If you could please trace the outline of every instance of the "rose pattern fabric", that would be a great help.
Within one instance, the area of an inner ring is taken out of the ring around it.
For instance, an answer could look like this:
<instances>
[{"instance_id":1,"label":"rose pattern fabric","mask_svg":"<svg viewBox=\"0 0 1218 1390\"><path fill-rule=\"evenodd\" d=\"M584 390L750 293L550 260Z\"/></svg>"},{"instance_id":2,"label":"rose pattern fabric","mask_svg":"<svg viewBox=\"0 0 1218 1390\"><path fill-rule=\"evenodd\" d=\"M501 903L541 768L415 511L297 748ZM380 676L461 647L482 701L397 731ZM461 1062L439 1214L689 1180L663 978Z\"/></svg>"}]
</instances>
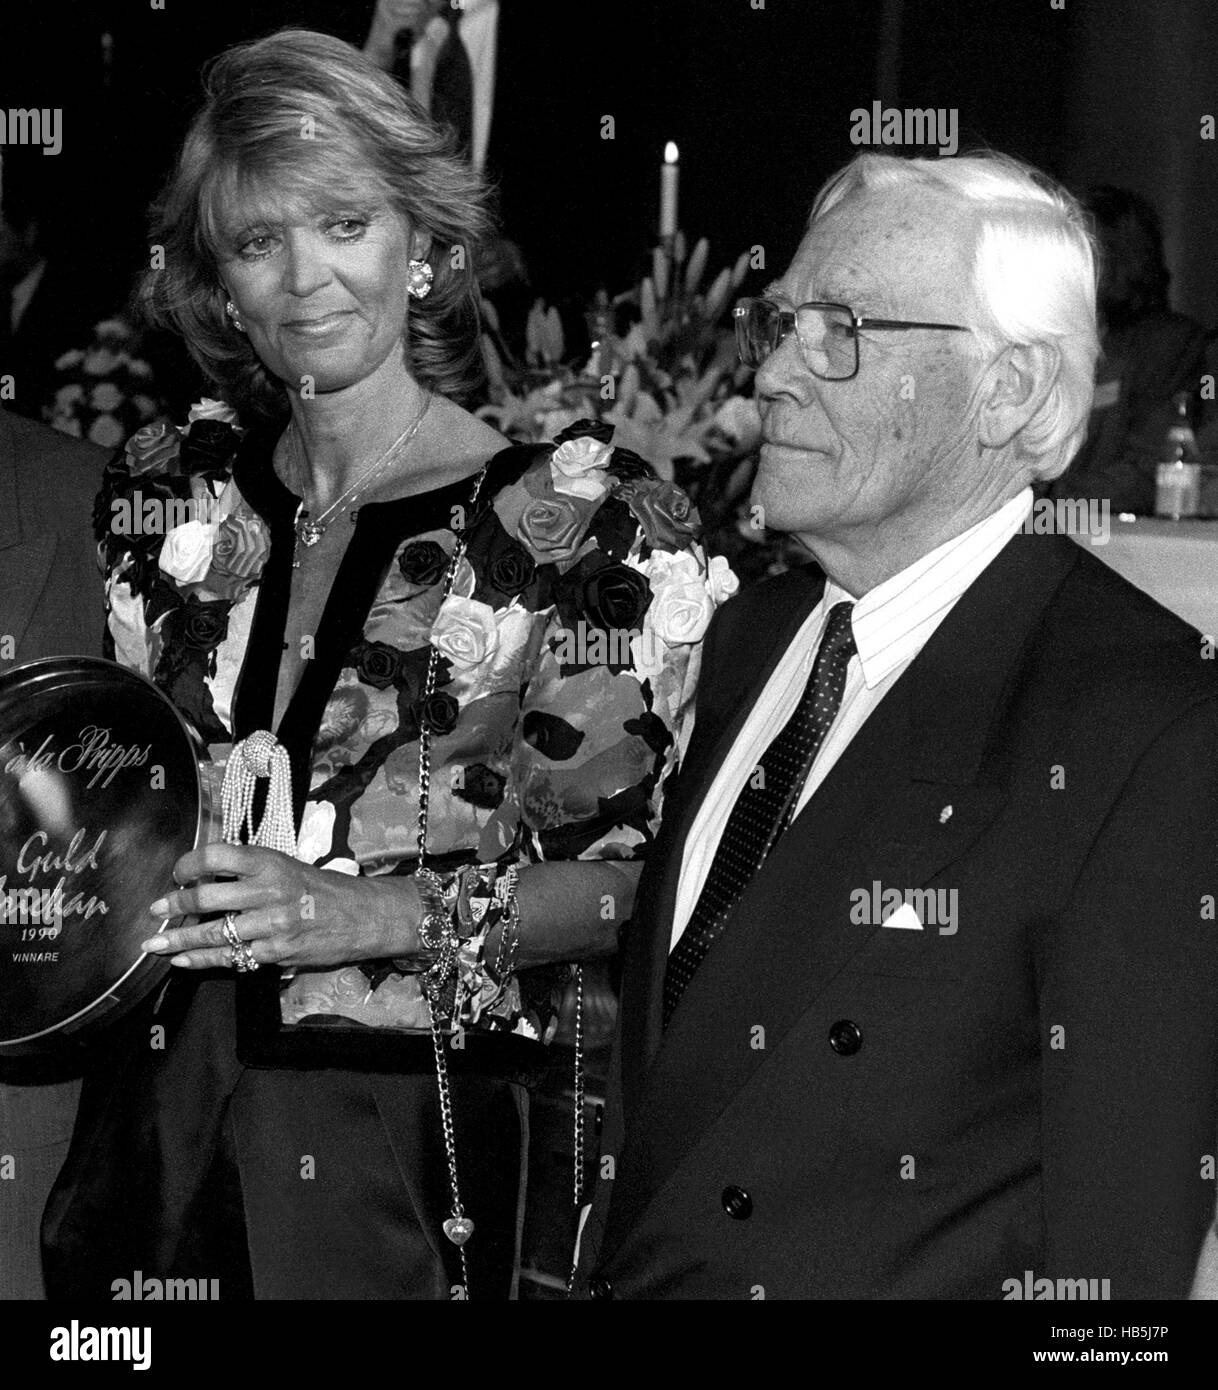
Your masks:
<instances>
[{"instance_id":1,"label":"rose pattern fabric","mask_svg":"<svg viewBox=\"0 0 1218 1390\"><path fill-rule=\"evenodd\" d=\"M346 653L313 742L309 796L299 830L298 853L305 861L350 874L408 873L416 857L419 731L430 729L432 753L428 851L433 864L637 857L655 837L665 782L687 741L702 637L714 606L732 593L735 579L721 562L708 563L697 543L698 517L681 490L656 478L637 456L611 447L604 426L578 422L549 446L524 446L528 464L484 497L447 599L442 586L458 537L449 529L401 535L358 638ZM213 745L229 742L232 694L245 657L260 574L269 550L265 524L247 507L228 474L238 438L233 420L217 405L174 437L142 431L110 465L96 515L108 580L111 651L158 682ZM380 1028L427 1029L427 1011L415 977L385 962L363 962L332 970L301 972L283 989L286 1022L336 1015ZM113 503L138 484L182 499L202 484L221 512L211 534L195 529L143 549L105 528ZM567 967L521 971L499 1000L462 1024L550 1040ZM436 690L425 698L428 663L437 660Z\"/></svg>"}]
</instances>

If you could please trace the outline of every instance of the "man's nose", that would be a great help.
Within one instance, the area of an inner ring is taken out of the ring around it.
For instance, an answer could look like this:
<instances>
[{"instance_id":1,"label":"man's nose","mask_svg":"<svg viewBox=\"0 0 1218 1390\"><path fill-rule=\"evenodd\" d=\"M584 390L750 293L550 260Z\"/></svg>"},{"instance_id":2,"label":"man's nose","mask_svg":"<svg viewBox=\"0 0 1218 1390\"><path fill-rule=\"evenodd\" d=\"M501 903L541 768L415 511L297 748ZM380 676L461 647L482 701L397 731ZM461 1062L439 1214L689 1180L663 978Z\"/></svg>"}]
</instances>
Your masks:
<instances>
[{"instance_id":1,"label":"man's nose","mask_svg":"<svg viewBox=\"0 0 1218 1390\"><path fill-rule=\"evenodd\" d=\"M327 283L331 273L327 259L314 238L306 233L293 231L288 234L285 250L283 286L287 292L298 297L306 297Z\"/></svg>"},{"instance_id":2,"label":"man's nose","mask_svg":"<svg viewBox=\"0 0 1218 1390\"><path fill-rule=\"evenodd\" d=\"M768 398L786 395L805 402L811 393L813 379L803 362L795 333L791 332L765 360L757 370L755 377L755 390L758 397Z\"/></svg>"}]
</instances>

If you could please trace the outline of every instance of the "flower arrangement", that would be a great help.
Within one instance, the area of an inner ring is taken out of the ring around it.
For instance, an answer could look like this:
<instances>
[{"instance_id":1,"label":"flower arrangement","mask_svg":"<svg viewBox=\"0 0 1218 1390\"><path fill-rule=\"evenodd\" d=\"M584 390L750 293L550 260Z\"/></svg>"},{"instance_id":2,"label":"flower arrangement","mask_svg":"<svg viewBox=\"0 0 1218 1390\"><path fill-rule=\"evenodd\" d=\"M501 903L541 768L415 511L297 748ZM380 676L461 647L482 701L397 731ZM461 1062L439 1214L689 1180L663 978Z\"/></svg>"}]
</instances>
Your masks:
<instances>
[{"instance_id":1,"label":"flower arrangement","mask_svg":"<svg viewBox=\"0 0 1218 1390\"><path fill-rule=\"evenodd\" d=\"M586 361L569 357L559 313L538 300L528 316L523 363L505 349L493 308L488 305L485 341L490 400L478 412L507 436L525 443L555 438L579 419L596 418L614 427L614 443L645 458L666 482L681 487L701 515L707 549L726 558L745 582L807 560L797 543L765 531L747 505L761 436L760 417L751 396L751 370L739 364L726 310L750 267L746 252L703 288L709 249L704 237L687 257L685 238L678 232L672 248L653 251L651 274L630 290L611 299L602 291L587 317L593 347Z\"/></svg>"},{"instance_id":2,"label":"flower arrangement","mask_svg":"<svg viewBox=\"0 0 1218 1390\"><path fill-rule=\"evenodd\" d=\"M208 687L217 675L217 651L229 632L234 610L251 596L270 550L264 522L238 496L229 475L240 437L234 410L222 402L204 399L191 408L186 426L180 429L160 420L135 430L122 453L107 467L93 517L110 610L107 653L138 669L146 669L208 742L227 740Z\"/></svg>"},{"instance_id":3,"label":"flower arrangement","mask_svg":"<svg viewBox=\"0 0 1218 1390\"><path fill-rule=\"evenodd\" d=\"M45 420L58 430L78 438L84 438L104 448L116 448L143 425L167 413L165 403L157 396L151 365L136 353L136 334L130 325L120 318L104 320L95 326L93 342L86 348L65 352L54 363L60 384L43 412Z\"/></svg>"}]
</instances>

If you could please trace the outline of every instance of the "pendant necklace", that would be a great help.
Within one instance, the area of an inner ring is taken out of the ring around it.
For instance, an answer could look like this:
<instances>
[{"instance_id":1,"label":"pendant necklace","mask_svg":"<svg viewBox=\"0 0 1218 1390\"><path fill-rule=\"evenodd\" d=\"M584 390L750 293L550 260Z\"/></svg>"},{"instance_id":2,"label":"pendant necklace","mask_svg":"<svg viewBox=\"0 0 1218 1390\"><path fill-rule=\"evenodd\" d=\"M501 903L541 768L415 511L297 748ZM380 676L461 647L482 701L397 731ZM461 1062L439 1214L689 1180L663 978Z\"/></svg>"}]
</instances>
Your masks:
<instances>
[{"instance_id":1,"label":"pendant necklace","mask_svg":"<svg viewBox=\"0 0 1218 1390\"><path fill-rule=\"evenodd\" d=\"M289 444L294 472L299 479L302 498L294 523L295 543L292 568L300 568L302 547L311 548L324 536L333 515L345 504L356 500L383 470L406 449L421 425L432 400L432 393L426 392L421 406L415 418L402 434L328 507L314 520L303 500L305 469L303 454L294 422L290 429Z\"/></svg>"}]
</instances>

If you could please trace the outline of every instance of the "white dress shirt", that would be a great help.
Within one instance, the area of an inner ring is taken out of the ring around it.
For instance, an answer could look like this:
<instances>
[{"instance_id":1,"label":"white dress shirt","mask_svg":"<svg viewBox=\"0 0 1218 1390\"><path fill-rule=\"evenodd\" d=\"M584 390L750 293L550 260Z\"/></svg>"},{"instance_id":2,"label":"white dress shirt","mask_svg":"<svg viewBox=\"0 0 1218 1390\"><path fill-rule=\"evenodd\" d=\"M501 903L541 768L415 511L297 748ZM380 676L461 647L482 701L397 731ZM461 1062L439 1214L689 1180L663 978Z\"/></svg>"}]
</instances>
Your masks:
<instances>
[{"instance_id":1,"label":"white dress shirt","mask_svg":"<svg viewBox=\"0 0 1218 1390\"><path fill-rule=\"evenodd\" d=\"M851 618L857 652L849 662L841 706L817 754L797 802L796 815L802 810L872 712L964 593L1024 523L1032 508L1032 493L1029 487L977 524L943 544L857 600ZM802 625L767 682L709 790L686 837L669 949L676 945L690 919L735 802L768 747L792 715L806 687L831 608L853 597L832 581L827 581L823 597Z\"/></svg>"},{"instance_id":2,"label":"white dress shirt","mask_svg":"<svg viewBox=\"0 0 1218 1390\"><path fill-rule=\"evenodd\" d=\"M466 0L460 11L458 30L469 56L473 82L473 116L471 161L478 172L483 169L489 143L495 88L499 0ZM411 93L430 111L432 85L437 57L448 33L448 24L442 16L435 16L417 37L411 52ZM363 50L387 71L392 66L394 34L399 26L392 14L391 0L380 0Z\"/></svg>"}]
</instances>

